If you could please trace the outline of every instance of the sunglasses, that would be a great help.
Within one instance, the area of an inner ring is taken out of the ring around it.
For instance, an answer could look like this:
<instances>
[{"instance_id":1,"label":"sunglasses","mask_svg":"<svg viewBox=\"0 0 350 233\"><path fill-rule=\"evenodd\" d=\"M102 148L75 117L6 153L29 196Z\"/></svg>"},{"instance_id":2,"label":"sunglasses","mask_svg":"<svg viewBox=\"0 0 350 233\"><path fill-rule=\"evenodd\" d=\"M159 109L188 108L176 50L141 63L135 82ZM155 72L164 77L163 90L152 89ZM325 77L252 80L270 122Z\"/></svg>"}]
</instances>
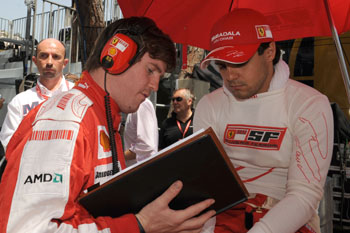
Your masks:
<instances>
[{"instance_id":1,"label":"sunglasses","mask_svg":"<svg viewBox=\"0 0 350 233\"><path fill-rule=\"evenodd\" d=\"M180 102L184 99L181 97L176 97L172 98L172 100L173 102L178 101L176 102Z\"/></svg>"}]
</instances>

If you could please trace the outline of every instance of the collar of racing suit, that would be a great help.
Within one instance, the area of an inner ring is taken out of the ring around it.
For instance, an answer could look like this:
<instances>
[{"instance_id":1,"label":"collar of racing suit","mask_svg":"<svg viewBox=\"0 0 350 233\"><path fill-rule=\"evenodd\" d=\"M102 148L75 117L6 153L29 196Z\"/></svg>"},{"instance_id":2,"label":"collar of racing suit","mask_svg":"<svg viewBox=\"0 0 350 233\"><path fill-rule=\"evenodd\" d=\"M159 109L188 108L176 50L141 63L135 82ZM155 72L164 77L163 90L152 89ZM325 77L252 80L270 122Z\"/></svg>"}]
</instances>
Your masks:
<instances>
[{"instance_id":1,"label":"collar of racing suit","mask_svg":"<svg viewBox=\"0 0 350 233\"><path fill-rule=\"evenodd\" d=\"M105 104L104 97L107 93L94 81L90 74L86 71L84 71L81 76L79 80L76 84L74 88L78 89L83 92L86 96L92 100L94 104L96 104L105 110ZM118 131L121 118L120 111L119 107L115 101L110 97L110 103L112 115L113 123L113 128Z\"/></svg>"}]
</instances>

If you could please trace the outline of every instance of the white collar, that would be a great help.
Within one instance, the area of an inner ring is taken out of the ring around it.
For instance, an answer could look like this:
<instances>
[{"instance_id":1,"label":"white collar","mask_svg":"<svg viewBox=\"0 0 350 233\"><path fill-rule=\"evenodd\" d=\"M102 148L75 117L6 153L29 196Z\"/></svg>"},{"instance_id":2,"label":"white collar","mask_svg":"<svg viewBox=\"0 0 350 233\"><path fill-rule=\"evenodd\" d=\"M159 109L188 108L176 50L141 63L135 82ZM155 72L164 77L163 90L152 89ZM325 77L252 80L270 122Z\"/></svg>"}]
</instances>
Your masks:
<instances>
[{"instance_id":1,"label":"white collar","mask_svg":"<svg viewBox=\"0 0 350 233\"><path fill-rule=\"evenodd\" d=\"M40 79L37 80L37 85L40 89L41 94L47 96L51 97L54 93L59 92L61 92L69 89L69 88L66 83L66 81L64 75L62 75L62 78L59 86L56 90L52 91L46 88L40 81Z\"/></svg>"},{"instance_id":2,"label":"white collar","mask_svg":"<svg viewBox=\"0 0 350 233\"><path fill-rule=\"evenodd\" d=\"M274 66L274 74L271 80L268 92L271 91L279 89L284 87L287 82L289 78L290 72L289 66L283 61L285 60L280 59L278 63Z\"/></svg>"}]
</instances>

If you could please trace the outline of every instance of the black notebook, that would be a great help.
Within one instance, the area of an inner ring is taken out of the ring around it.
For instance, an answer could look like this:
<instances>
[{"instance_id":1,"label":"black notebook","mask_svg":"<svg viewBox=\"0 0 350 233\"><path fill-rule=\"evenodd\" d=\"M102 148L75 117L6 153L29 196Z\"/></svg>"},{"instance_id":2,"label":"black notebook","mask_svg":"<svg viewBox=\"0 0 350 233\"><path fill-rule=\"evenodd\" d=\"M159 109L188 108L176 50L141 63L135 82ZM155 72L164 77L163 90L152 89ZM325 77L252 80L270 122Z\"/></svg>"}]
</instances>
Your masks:
<instances>
[{"instance_id":1,"label":"black notebook","mask_svg":"<svg viewBox=\"0 0 350 233\"><path fill-rule=\"evenodd\" d=\"M161 195L174 181L179 180L183 181L183 188L177 197L170 202L169 207L176 210L182 209L208 198L215 198L215 203L208 209L214 209L217 214L233 206L246 200L248 196L248 192L236 172L223 148L212 129L209 128L198 132L160 151L154 156L121 173L109 181L89 192L82 195L79 199L80 204L86 208L93 217L104 216L117 217L129 213L137 213L146 205Z\"/></svg>"}]
</instances>

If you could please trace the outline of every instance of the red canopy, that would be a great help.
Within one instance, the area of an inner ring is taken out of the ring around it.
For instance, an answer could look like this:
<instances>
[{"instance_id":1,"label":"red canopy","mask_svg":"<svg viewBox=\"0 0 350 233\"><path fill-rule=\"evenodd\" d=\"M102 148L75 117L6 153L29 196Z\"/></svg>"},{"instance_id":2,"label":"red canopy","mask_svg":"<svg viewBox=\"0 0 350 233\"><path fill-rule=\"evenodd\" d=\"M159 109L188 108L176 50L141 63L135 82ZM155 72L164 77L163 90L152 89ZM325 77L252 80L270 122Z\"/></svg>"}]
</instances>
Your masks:
<instances>
[{"instance_id":1,"label":"red canopy","mask_svg":"<svg viewBox=\"0 0 350 233\"><path fill-rule=\"evenodd\" d=\"M178 43L187 44L207 49L209 48L209 33L214 22L223 15L234 8L251 8L259 11L268 16L276 41L307 37L320 36L332 36L327 16L325 5L323 0L268 0L261 1L255 0L155 0L117 0L125 17L136 16L146 16L152 18L163 31L170 35L173 40ZM339 34L350 30L350 0L328 0L335 25Z\"/></svg>"}]
</instances>

